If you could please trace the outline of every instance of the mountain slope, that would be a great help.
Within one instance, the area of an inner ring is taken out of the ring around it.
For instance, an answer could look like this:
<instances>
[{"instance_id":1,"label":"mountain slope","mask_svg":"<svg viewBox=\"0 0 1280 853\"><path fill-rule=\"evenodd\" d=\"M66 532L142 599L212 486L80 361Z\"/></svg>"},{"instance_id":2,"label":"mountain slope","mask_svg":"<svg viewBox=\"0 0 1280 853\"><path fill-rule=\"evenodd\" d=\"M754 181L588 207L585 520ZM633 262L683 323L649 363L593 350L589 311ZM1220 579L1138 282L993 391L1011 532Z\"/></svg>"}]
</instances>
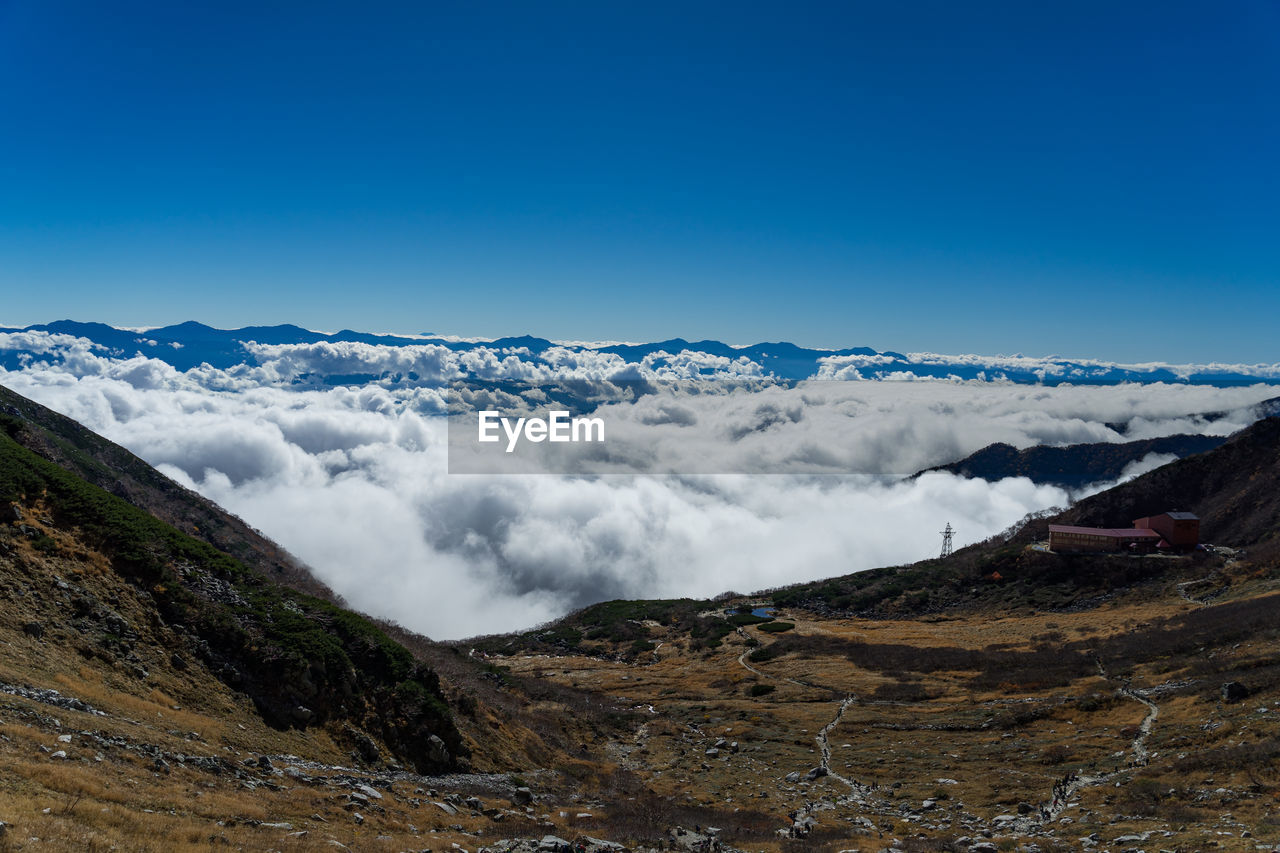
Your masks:
<instances>
[{"instance_id":1,"label":"mountain slope","mask_svg":"<svg viewBox=\"0 0 1280 853\"><path fill-rule=\"evenodd\" d=\"M1024 606L1052 609L1079 607L1134 585L1204 575L1208 569L1198 563L1204 555L1187 560L1097 556L1060 556L1027 549L1028 544L1047 538L1048 523L1106 527L1129 527L1134 519L1173 510L1191 511L1201 517L1201 541L1238 548L1246 547L1264 570L1273 570L1280 560L1280 494L1274 487L1280 480L1280 418L1269 417L1236 434L1215 450L1178 460L1121 485L1085 499L1064 511L1026 519L1015 531L956 551L951 557L871 570L791 586L772 592L772 600L779 605L807 607L823 611L889 615L974 608L1003 609Z\"/></svg>"},{"instance_id":2,"label":"mountain slope","mask_svg":"<svg viewBox=\"0 0 1280 853\"><path fill-rule=\"evenodd\" d=\"M1069 489L1118 479L1127 465L1141 460L1149 454L1171 455L1181 458L1214 449L1226 441L1226 436L1192 435L1174 435L1130 442L1077 444L1064 447L1034 446L1020 450L1003 442L992 444L957 462L926 469L915 476L932 471L943 471L963 476L994 481L1009 477L1026 477L1038 484L1047 484Z\"/></svg>"},{"instance_id":3,"label":"mountain slope","mask_svg":"<svg viewBox=\"0 0 1280 853\"><path fill-rule=\"evenodd\" d=\"M126 449L103 438L72 419L0 386L0 414L9 416L10 436L17 442L47 460L138 507L191 536L200 539L262 573L275 578L300 591L341 604L338 597L279 546L209 500L166 477Z\"/></svg>"},{"instance_id":4,"label":"mountain slope","mask_svg":"<svg viewBox=\"0 0 1280 853\"><path fill-rule=\"evenodd\" d=\"M382 741L394 756L423 770L455 767L464 750L434 673L365 619L322 600L296 592L204 542L192 538L119 498L36 455L14 439L30 429L19 416L0 414L0 506L8 507L6 554L15 567L30 576L85 572L83 562L125 580L136 611L160 634L149 644L134 643L132 653L148 648L151 659L163 661L156 644L167 643L179 658L198 661L213 677L250 698L265 721L278 728L324 727L360 743L362 729ZM104 625L108 636L127 637L126 628L89 592L76 592L70 604L73 611ZM144 684L148 668L140 662L132 672ZM5 610L10 619L24 610L17 601Z\"/></svg>"}]
</instances>

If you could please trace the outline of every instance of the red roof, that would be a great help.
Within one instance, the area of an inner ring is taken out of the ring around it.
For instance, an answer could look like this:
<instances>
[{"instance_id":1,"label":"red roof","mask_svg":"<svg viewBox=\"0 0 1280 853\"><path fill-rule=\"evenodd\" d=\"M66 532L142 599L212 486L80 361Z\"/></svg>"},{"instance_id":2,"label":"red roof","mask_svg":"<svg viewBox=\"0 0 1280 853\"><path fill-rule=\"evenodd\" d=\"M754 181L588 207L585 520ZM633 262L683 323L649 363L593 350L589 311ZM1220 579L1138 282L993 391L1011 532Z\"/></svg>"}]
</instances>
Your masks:
<instances>
[{"instance_id":1,"label":"red roof","mask_svg":"<svg viewBox=\"0 0 1280 853\"><path fill-rule=\"evenodd\" d=\"M1159 539L1161 535L1153 530L1138 528L1097 528L1049 524L1050 532L1104 536L1110 538L1125 538L1136 539L1140 538L1153 539Z\"/></svg>"}]
</instances>

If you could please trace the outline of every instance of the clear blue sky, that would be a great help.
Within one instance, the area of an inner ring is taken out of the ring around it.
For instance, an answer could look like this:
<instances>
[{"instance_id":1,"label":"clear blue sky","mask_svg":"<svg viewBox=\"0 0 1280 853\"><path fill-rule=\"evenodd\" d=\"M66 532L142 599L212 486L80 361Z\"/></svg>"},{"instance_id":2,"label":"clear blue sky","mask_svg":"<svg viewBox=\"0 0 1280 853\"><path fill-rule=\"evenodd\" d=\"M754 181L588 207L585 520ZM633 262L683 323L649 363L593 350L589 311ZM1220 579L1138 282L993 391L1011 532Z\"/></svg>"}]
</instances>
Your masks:
<instances>
[{"instance_id":1,"label":"clear blue sky","mask_svg":"<svg viewBox=\"0 0 1280 853\"><path fill-rule=\"evenodd\" d=\"M163 3L0 0L0 325L68 318L134 325L197 319L221 327L284 321L324 329L650 340L677 336L906 350L1094 356L1121 359L1280 361L1275 327L1280 310L1280 5L1273 0L1213 2L1003 2L663 3L659 2Z\"/></svg>"}]
</instances>

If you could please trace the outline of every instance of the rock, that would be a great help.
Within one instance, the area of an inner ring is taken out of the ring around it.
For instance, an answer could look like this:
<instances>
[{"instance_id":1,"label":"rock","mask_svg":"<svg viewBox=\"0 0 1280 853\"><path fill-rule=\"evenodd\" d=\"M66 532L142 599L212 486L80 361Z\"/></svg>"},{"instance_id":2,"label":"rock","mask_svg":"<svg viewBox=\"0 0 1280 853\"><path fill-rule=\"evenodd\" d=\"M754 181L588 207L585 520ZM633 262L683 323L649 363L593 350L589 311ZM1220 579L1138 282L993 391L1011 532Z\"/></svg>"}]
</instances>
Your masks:
<instances>
[{"instance_id":1,"label":"rock","mask_svg":"<svg viewBox=\"0 0 1280 853\"><path fill-rule=\"evenodd\" d=\"M526 787L517 787L511 795L511 801L514 806L526 806L533 802L533 796L531 790Z\"/></svg>"},{"instance_id":2,"label":"rock","mask_svg":"<svg viewBox=\"0 0 1280 853\"><path fill-rule=\"evenodd\" d=\"M42 623L34 621L23 624L23 633L36 639L42 639L44 632L44 627Z\"/></svg>"},{"instance_id":3,"label":"rock","mask_svg":"<svg viewBox=\"0 0 1280 853\"><path fill-rule=\"evenodd\" d=\"M998 848L994 843L986 842L985 841L974 844L969 847L969 853L999 853Z\"/></svg>"},{"instance_id":4,"label":"rock","mask_svg":"<svg viewBox=\"0 0 1280 853\"><path fill-rule=\"evenodd\" d=\"M790 773L785 777L785 781L793 784L798 782L802 780L802 775L799 771Z\"/></svg>"},{"instance_id":5,"label":"rock","mask_svg":"<svg viewBox=\"0 0 1280 853\"><path fill-rule=\"evenodd\" d=\"M54 752L50 756L50 760L63 760L67 758L67 754L64 750L59 750Z\"/></svg>"},{"instance_id":6,"label":"rock","mask_svg":"<svg viewBox=\"0 0 1280 853\"><path fill-rule=\"evenodd\" d=\"M432 804L439 808L447 814L452 816L457 814L457 809L453 806L447 803L437 801Z\"/></svg>"},{"instance_id":7,"label":"rock","mask_svg":"<svg viewBox=\"0 0 1280 853\"><path fill-rule=\"evenodd\" d=\"M57 737L58 742L68 744L72 742L72 736L68 734L64 734Z\"/></svg>"},{"instance_id":8,"label":"rock","mask_svg":"<svg viewBox=\"0 0 1280 853\"><path fill-rule=\"evenodd\" d=\"M428 739L428 758L431 762L439 764L447 764L449 760L450 756L449 752L443 740L435 735L431 735Z\"/></svg>"},{"instance_id":9,"label":"rock","mask_svg":"<svg viewBox=\"0 0 1280 853\"><path fill-rule=\"evenodd\" d=\"M170 772L170 765L162 758L156 757L153 762L153 768L158 772L166 774Z\"/></svg>"},{"instance_id":10,"label":"rock","mask_svg":"<svg viewBox=\"0 0 1280 853\"><path fill-rule=\"evenodd\" d=\"M263 755L258 757L257 764L259 768L267 770L272 770L273 766L271 761L268 756Z\"/></svg>"},{"instance_id":11,"label":"rock","mask_svg":"<svg viewBox=\"0 0 1280 853\"><path fill-rule=\"evenodd\" d=\"M465 803L467 807L475 811L481 811L483 808L483 802L476 797L473 796L466 798Z\"/></svg>"},{"instance_id":12,"label":"rock","mask_svg":"<svg viewBox=\"0 0 1280 853\"><path fill-rule=\"evenodd\" d=\"M1229 703L1240 701L1249 696L1250 692L1246 686L1239 682L1232 682L1224 683L1221 688L1221 696L1223 701Z\"/></svg>"},{"instance_id":13,"label":"rock","mask_svg":"<svg viewBox=\"0 0 1280 853\"><path fill-rule=\"evenodd\" d=\"M373 739L363 732L356 730L348 730L354 742L359 758L368 763L375 763L381 757L377 746Z\"/></svg>"},{"instance_id":14,"label":"rock","mask_svg":"<svg viewBox=\"0 0 1280 853\"><path fill-rule=\"evenodd\" d=\"M933 799L925 799L921 805L922 810L932 810L936 808L936 801Z\"/></svg>"},{"instance_id":15,"label":"rock","mask_svg":"<svg viewBox=\"0 0 1280 853\"><path fill-rule=\"evenodd\" d=\"M715 747L710 748L706 749L704 754L708 757L714 758L719 756L719 749Z\"/></svg>"},{"instance_id":16,"label":"rock","mask_svg":"<svg viewBox=\"0 0 1280 853\"><path fill-rule=\"evenodd\" d=\"M290 713L293 720L297 723L305 725L313 718L314 714L310 709L302 705L298 705L293 708Z\"/></svg>"},{"instance_id":17,"label":"rock","mask_svg":"<svg viewBox=\"0 0 1280 853\"><path fill-rule=\"evenodd\" d=\"M1032 813L1033 808L1030 803L1023 802L1019 802L1017 808L1018 813L1023 815Z\"/></svg>"},{"instance_id":18,"label":"rock","mask_svg":"<svg viewBox=\"0 0 1280 853\"><path fill-rule=\"evenodd\" d=\"M363 815L355 811L352 816L353 820L357 825L361 825L364 823L365 819Z\"/></svg>"},{"instance_id":19,"label":"rock","mask_svg":"<svg viewBox=\"0 0 1280 853\"><path fill-rule=\"evenodd\" d=\"M356 790L365 795L366 797L379 800L383 798L382 794L374 788L368 785L361 784L356 786Z\"/></svg>"},{"instance_id":20,"label":"rock","mask_svg":"<svg viewBox=\"0 0 1280 853\"><path fill-rule=\"evenodd\" d=\"M570 843L558 837L551 835L546 835L538 843L537 850L543 853L568 853L571 849Z\"/></svg>"},{"instance_id":21,"label":"rock","mask_svg":"<svg viewBox=\"0 0 1280 853\"><path fill-rule=\"evenodd\" d=\"M11 505L11 512L13 520L20 522L24 520L24 515L21 507L16 503Z\"/></svg>"},{"instance_id":22,"label":"rock","mask_svg":"<svg viewBox=\"0 0 1280 853\"><path fill-rule=\"evenodd\" d=\"M828 775L827 769L821 766L816 766L808 771L803 778L809 782Z\"/></svg>"}]
</instances>

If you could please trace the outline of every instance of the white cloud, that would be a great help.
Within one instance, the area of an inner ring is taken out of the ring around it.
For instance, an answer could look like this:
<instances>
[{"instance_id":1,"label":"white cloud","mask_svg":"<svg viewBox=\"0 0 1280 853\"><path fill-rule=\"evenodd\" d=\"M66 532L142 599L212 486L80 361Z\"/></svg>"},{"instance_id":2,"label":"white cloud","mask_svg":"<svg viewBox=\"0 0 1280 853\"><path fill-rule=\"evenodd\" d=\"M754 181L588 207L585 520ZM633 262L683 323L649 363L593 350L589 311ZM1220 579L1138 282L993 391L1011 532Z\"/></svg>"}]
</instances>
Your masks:
<instances>
[{"instance_id":1,"label":"white cloud","mask_svg":"<svg viewBox=\"0 0 1280 853\"><path fill-rule=\"evenodd\" d=\"M905 483L888 477L955 460L996 440L1020 446L1118 440L1178 432L1225 434L1251 422L1251 406L1275 393L1275 388L1150 385L1040 387L999 383L931 381L896 383L809 381L790 388L761 382L752 363L688 353L653 358L654 368L626 364L615 355L559 348L536 362L520 351L482 348L460 353L435 345L391 348L360 344L253 347L258 364L179 371L156 359L107 353L75 338L2 340L0 349L26 348L59 357L0 374L0 383L81 421L217 501L282 543L357 607L440 638L529 627L592 601L613 597L708 596L727 589L748 591L935 555L944 523L957 528L957 545L984 539L1033 511L1067 502L1066 492L1018 478L992 483L933 473ZM451 476L446 473L444 403L438 383L463 373L507 380L559 381L593 393L621 371L637 378L698 376L705 367L737 378L700 387L655 385L657 393L606 406L612 452L677 474L657 477ZM410 374L419 381L346 387L296 382L309 373ZM791 471L765 477L692 471ZM1125 474L1159 463L1150 457Z\"/></svg>"}]
</instances>

